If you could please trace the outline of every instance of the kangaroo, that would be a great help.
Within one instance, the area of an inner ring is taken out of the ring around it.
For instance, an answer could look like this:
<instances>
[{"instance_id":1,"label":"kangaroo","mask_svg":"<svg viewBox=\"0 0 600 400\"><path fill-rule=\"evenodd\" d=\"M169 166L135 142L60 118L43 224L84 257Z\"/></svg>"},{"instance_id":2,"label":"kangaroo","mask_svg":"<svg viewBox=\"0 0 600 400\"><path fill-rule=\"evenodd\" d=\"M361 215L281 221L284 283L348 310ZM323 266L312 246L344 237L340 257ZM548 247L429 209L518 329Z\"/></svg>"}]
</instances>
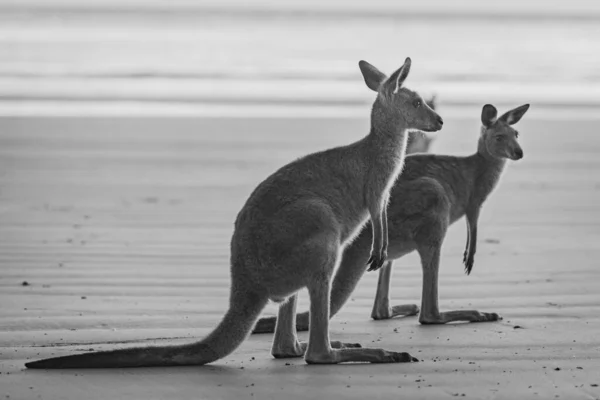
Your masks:
<instances>
[{"instance_id":1,"label":"kangaroo","mask_svg":"<svg viewBox=\"0 0 600 400\"><path fill-rule=\"evenodd\" d=\"M177 346L142 347L59 357L27 363L27 368L88 368L201 365L218 360L230 354L246 339L269 300L281 303L271 355L278 358L303 357L308 364L334 364L348 362L392 363L419 361L408 353L364 348L357 344L332 342L329 337L329 312L331 281L345 245L357 236L369 217L374 231L370 257L363 262L377 269L387 260L387 221L386 208L390 190L403 165L408 130L436 131L442 129L443 119L428 107L420 96L402 85L410 72L411 58L406 58L404 64L389 77L365 61L359 61L359 67L367 86L377 93L371 112L371 128L368 135L355 143L307 155L283 166L256 187L237 216L231 243L231 284L229 308L219 325L204 339L194 343ZM293 326L295 319L297 292L307 287L310 297L310 330L308 344L299 342Z\"/></svg>"},{"instance_id":2,"label":"kangaroo","mask_svg":"<svg viewBox=\"0 0 600 400\"><path fill-rule=\"evenodd\" d=\"M411 131L409 133L406 151L406 155L417 153L425 153L429 152L431 145L435 138L433 136L421 131ZM437 111L436 104L436 97L434 94L429 100L425 100L428 106L435 111Z\"/></svg>"},{"instance_id":3,"label":"kangaroo","mask_svg":"<svg viewBox=\"0 0 600 400\"><path fill-rule=\"evenodd\" d=\"M529 108L527 104L509 111L497 118L497 109L491 105L484 105L481 116L482 126L476 153L467 157L427 154L414 154L406 157L404 169L392 190L389 208L389 243L388 258L379 275L376 296L371 316L375 320L419 314L419 307L415 304L390 306L389 291L393 260L416 250L421 258L423 277L422 295L419 322L423 324L443 324L455 321L481 322L499 320L498 314L467 310L440 312L438 305L438 274L441 248L448 226L466 215L468 235L463 261L466 273L470 274L473 267L477 241L477 225L480 209L497 184L504 169L507 159L518 160L523 157L523 152L517 140L518 132L510 126L517 123ZM364 262L367 256L372 228L368 225L346 249L332 285L331 316L335 315L347 300L365 271ZM275 317L261 318L255 328L253 333L266 333L274 331ZM297 331L306 330L308 325L307 313L297 315Z\"/></svg>"}]
</instances>

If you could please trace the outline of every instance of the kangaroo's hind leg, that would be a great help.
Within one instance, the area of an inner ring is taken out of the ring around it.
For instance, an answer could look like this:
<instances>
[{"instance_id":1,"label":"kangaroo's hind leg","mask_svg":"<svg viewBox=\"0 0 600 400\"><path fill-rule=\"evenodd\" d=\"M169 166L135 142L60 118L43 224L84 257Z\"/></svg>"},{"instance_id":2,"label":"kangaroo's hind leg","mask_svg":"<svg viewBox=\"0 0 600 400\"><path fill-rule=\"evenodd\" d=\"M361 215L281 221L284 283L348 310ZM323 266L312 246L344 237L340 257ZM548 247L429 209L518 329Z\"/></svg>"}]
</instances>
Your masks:
<instances>
[{"instance_id":1,"label":"kangaroo's hind leg","mask_svg":"<svg viewBox=\"0 0 600 400\"><path fill-rule=\"evenodd\" d=\"M293 294L286 303L280 304L276 325L272 349L272 355L276 358L287 358L300 357L304 355L307 347L307 342L302 342L297 339L297 332L294 323L296 312L297 294ZM332 348L359 348L362 346L357 343L346 343L338 341L331 341Z\"/></svg>"},{"instance_id":2,"label":"kangaroo's hind leg","mask_svg":"<svg viewBox=\"0 0 600 400\"><path fill-rule=\"evenodd\" d=\"M381 349L367 348L355 348L333 349L329 342L329 282L320 281L310 286L309 290L311 302L310 311L310 330L309 343L305 359L308 364L334 364L346 362L394 363L401 362L414 362L419 360L404 352L394 352Z\"/></svg>"},{"instance_id":3,"label":"kangaroo's hind leg","mask_svg":"<svg viewBox=\"0 0 600 400\"><path fill-rule=\"evenodd\" d=\"M286 271L300 271L298 278L303 282L307 279L312 282L314 276L323 276L331 273L328 268L334 267L337 259L338 243L336 234L317 233L313 238L306 241L291 252L282 265ZM303 356L307 348L307 343L298 341L296 326L296 310L298 293L296 292L289 297L287 301L280 305L276 321L275 332L272 349L272 355L276 358L286 358ZM360 344L354 343L345 343L337 341L330 341L331 348L361 348ZM332 254L326 255L328 248L333 255L333 264L321 263L323 259L330 259Z\"/></svg>"},{"instance_id":4,"label":"kangaroo's hind leg","mask_svg":"<svg viewBox=\"0 0 600 400\"><path fill-rule=\"evenodd\" d=\"M435 219L439 213L445 214L448 207L448 202L443 193L443 189L437 181L429 178L421 178L406 182L402 182L395 188L388 212L389 217L390 247L390 258L380 271L377 286L377 290L371 315L374 320L388 319L398 316L410 316L419 314L419 307L415 304L407 304L390 306L390 290L393 260L402 257L415 249L415 239L429 241L430 225L428 221L433 217Z\"/></svg>"},{"instance_id":5,"label":"kangaroo's hind leg","mask_svg":"<svg viewBox=\"0 0 600 400\"><path fill-rule=\"evenodd\" d=\"M305 361L310 364L334 364L346 362L361 362L384 363L419 361L407 353L394 352L381 349L357 348L333 349L330 342L329 329L331 280L339 255L339 239L334 235L322 235L321 240L313 241L314 245L310 251L311 256L309 260L315 264L306 267L314 271L307 285L310 298L310 318L309 341L305 357Z\"/></svg>"},{"instance_id":6,"label":"kangaroo's hind leg","mask_svg":"<svg viewBox=\"0 0 600 400\"><path fill-rule=\"evenodd\" d=\"M331 291L330 318L337 314L350 297L355 288L366 270L366 266L372 242L370 228L364 230L355 241L347 246L344 251L338 268L333 279ZM266 333L273 332L276 324L276 317L264 317L259 320L254 329L253 333ZM296 315L296 327L297 331L308 331L309 327L309 312L303 312Z\"/></svg>"},{"instance_id":7,"label":"kangaroo's hind leg","mask_svg":"<svg viewBox=\"0 0 600 400\"><path fill-rule=\"evenodd\" d=\"M418 247L418 251L421 258L423 273L422 304L419 320L420 324L444 324L457 321L478 322L497 321L500 317L495 313L486 313L475 310L462 310L443 312L439 312L438 295L438 276L442 243L443 237L446 234L444 229L438 240L427 243L423 243Z\"/></svg>"},{"instance_id":8,"label":"kangaroo's hind leg","mask_svg":"<svg viewBox=\"0 0 600 400\"><path fill-rule=\"evenodd\" d=\"M380 270L379 274L376 294L372 311L371 318L378 320L388 319L400 316L413 316L419 314L419 307L415 304L407 304L390 306L390 290L393 261L387 261Z\"/></svg>"},{"instance_id":9,"label":"kangaroo's hind leg","mask_svg":"<svg viewBox=\"0 0 600 400\"><path fill-rule=\"evenodd\" d=\"M300 357L304 355L307 345L298 341L296 330L294 324L295 320L297 297L297 293L290 297L287 301L280 305L279 308L271 354L276 358L283 358Z\"/></svg>"}]
</instances>

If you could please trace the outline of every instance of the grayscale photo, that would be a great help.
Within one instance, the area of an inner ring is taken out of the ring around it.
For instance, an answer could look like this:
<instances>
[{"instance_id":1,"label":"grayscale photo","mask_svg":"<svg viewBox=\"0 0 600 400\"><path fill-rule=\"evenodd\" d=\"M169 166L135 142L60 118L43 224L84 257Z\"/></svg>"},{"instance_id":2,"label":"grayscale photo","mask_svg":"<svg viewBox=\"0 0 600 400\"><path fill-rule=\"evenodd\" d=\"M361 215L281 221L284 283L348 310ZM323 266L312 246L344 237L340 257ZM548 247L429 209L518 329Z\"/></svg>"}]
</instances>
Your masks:
<instances>
[{"instance_id":1,"label":"grayscale photo","mask_svg":"<svg viewBox=\"0 0 600 400\"><path fill-rule=\"evenodd\" d=\"M600 399L600 3L587 0L508 0L500 2L465 0L0 0L0 400L189 399Z\"/></svg>"}]
</instances>

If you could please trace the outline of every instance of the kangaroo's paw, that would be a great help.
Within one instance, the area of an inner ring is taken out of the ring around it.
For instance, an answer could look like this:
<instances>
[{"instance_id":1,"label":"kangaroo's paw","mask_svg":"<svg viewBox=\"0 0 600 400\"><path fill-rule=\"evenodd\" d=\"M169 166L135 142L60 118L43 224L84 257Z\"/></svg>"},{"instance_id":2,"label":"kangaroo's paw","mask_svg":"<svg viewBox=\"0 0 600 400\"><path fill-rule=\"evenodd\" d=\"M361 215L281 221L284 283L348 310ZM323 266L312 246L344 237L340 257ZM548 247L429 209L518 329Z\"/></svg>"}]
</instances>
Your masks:
<instances>
[{"instance_id":1,"label":"kangaroo's paw","mask_svg":"<svg viewBox=\"0 0 600 400\"><path fill-rule=\"evenodd\" d=\"M374 308L372 312L371 317L376 320L381 320L390 319L396 317L401 317L414 316L419 313L419 307L415 304L407 304L403 305L398 305L390 307L380 307Z\"/></svg>"},{"instance_id":2,"label":"kangaroo's paw","mask_svg":"<svg viewBox=\"0 0 600 400\"><path fill-rule=\"evenodd\" d=\"M452 322L489 322L498 321L502 319L497 313L490 313L480 312L476 310L461 310L457 311L441 312L438 316L428 316L421 314L419 321L420 323L425 325L430 324L444 324Z\"/></svg>"},{"instance_id":3,"label":"kangaroo's paw","mask_svg":"<svg viewBox=\"0 0 600 400\"><path fill-rule=\"evenodd\" d=\"M465 253L463 260L463 262L465 266L465 273L469 276L471 272L474 264L474 254L469 254Z\"/></svg>"},{"instance_id":4,"label":"kangaroo's paw","mask_svg":"<svg viewBox=\"0 0 600 400\"><path fill-rule=\"evenodd\" d=\"M379 251L372 250L371 255L368 261L367 262L368 267L369 265L368 271L374 271L379 269L383 266L387 259L387 249L384 248Z\"/></svg>"}]
</instances>

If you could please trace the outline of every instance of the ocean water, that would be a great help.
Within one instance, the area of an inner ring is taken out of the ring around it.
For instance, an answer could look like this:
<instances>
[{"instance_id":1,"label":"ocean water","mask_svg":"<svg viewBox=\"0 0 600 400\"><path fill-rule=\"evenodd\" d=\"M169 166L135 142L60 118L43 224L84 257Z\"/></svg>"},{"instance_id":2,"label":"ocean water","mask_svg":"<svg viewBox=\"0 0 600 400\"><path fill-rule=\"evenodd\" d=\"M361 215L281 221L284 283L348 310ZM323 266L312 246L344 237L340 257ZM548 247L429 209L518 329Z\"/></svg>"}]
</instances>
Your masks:
<instances>
[{"instance_id":1,"label":"ocean water","mask_svg":"<svg viewBox=\"0 0 600 400\"><path fill-rule=\"evenodd\" d=\"M363 83L356 63L363 58L389 74L410 55L414 63L408 85L428 95L435 93L442 104L459 107L530 102L546 108L596 113L600 105L600 7L575 2L572 10L548 6L544 15L530 7L521 12L510 1L505 12L500 8L438 6L434 9L408 7L409 3L376 1L377 9L359 9L356 2L334 2L323 8L320 2L259 2L251 9L236 1L190 3L179 1L168 7L157 1L102 2L48 1L0 1L0 114L73 113L82 112L145 113L266 113L287 110L354 112L373 98Z\"/></svg>"}]
</instances>

